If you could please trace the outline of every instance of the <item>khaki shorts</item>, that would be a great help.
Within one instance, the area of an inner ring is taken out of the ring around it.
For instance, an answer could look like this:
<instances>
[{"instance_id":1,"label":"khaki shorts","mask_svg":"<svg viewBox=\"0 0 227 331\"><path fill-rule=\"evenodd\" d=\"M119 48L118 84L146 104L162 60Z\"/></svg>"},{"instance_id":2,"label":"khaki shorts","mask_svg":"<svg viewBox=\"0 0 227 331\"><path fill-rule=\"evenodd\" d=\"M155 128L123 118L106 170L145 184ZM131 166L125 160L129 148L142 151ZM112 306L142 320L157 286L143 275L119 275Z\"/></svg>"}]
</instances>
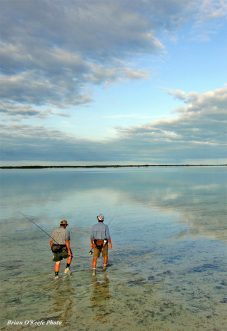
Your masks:
<instances>
[{"instance_id":1,"label":"khaki shorts","mask_svg":"<svg viewBox=\"0 0 227 331\"><path fill-rule=\"evenodd\" d=\"M53 261L57 262L62 260L63 259L69 258L68 257L68 252L66 246L64 246L64 248L63 246L59 252L52 253L54 254L53 257Z\"/></svg>"},{"instance_id":2,"label":"khaki shorts","mask_svg":"<svg viewBox=\"0 0 227 331\"><path fill-rule=\"evenodd\" d=\"M100 257L101 252L103 257L109 256L108 255L108 244L105 244L105 245L101 247L97 247L97 245L94 249L94 257L98 257L96 258Z\"/></svg>"}]
</instances>

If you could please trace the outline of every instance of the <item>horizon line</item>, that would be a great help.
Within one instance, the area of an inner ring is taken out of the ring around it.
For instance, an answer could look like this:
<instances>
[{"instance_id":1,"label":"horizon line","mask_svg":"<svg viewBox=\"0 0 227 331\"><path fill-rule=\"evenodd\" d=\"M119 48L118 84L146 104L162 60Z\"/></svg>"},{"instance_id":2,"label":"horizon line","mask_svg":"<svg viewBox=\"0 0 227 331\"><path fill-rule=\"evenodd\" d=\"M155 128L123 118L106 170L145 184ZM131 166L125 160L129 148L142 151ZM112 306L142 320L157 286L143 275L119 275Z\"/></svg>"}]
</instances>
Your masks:
<instances>
[{"instance_id":1,"label":"horizon line","mask_svg":"<svg viewBox=\"0 0 227 331\"><path fill-rule=\"evenodd\" d=\"M11 166L0 166L0 169L35 169L56 168L117 168L138 167L210 167L208 166L216 167L220 167L227 166L227 164L126 164L128 165L120 164L108 164L104 165L99 164L95 165L31 165Z\"/></svg>"}]
</instances>

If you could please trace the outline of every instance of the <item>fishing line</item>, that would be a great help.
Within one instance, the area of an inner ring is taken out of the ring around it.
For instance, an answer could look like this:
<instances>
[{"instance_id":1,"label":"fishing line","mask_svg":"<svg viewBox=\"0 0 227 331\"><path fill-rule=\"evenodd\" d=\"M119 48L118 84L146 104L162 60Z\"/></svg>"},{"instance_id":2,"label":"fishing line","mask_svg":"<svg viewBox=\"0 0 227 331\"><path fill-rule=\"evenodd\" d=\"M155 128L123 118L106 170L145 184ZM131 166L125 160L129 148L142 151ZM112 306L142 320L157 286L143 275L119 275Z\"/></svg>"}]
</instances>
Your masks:
<instances>
[{"instance_id":1,"label":"fishing line","mask_svg":"<svg viewBox=\"0 0 227 331\"><path fill-rule=\"evenodd\" d=\"M31 219L35 219L27 216L21 212L20 212L27 220L37 227L43 232L57 244L59 245L59 243L48 233L41 227L35 222Z\"/></svg>"},{"instance_id":2,"label":"fishing line","mask_svg":"<svg viewBox=\"0 0 227 331\"><path fill-rule=\"evenodd\" d=\"M109 221L107 225L110 226L113 222L115 219L113 215L110 220L110 223Z\"/></svg>"},{"instance_id":3,"label":"fishing line","mask_svg":"<svg viewBox=\"0 0 227 331\"><path fill-rule=\"evenodd\" d=\"M113 224L118 218L118 215L115 213L111 216L110 221L106 224L109 226ZM115 227L115 224L114 225Z\"/></svg>"}]
</instances>

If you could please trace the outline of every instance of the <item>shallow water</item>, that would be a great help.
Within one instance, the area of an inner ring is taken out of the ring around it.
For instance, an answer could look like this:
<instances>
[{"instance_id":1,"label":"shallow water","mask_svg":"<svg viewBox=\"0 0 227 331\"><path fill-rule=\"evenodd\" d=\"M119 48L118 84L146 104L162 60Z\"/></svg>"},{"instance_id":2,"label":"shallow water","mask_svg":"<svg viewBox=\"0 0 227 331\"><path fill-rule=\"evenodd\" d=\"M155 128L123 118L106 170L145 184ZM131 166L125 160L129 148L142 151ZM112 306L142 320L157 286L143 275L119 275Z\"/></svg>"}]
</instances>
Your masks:
<instances>
[{"instance_id":1,"label":"shallow water","mask_svg":"<svg viewBox=\"0 0 227 331\"><path fill-rule=\"evenodd\" d=\"M227 168L222 167L188 168L172 168L77 170L1 170L1 260L0 264L1 276L1 330L29 330L35 328L31 321L37 321L44 326L37 326L38 330L134 330L189 331L198 330L227 331L227 221ZM62 272L59 280L53 280L53 266L48 237L25 218L24 214L34 219L48 234L56 226L61 218L67 218L70 224L74 257L71 277L63 277ZM106 272L101 272L101 259L96 277L92 277L90 268L91 258L88 254L90 228L96 221L96 215L101 212L105 214L105 222L109 225L113 241L113 249L110 253L110 266ZM10 321L20 322L24 325L9 325ZM60 326L50 325L61 322Z\"/></svg>"}]
</instances>

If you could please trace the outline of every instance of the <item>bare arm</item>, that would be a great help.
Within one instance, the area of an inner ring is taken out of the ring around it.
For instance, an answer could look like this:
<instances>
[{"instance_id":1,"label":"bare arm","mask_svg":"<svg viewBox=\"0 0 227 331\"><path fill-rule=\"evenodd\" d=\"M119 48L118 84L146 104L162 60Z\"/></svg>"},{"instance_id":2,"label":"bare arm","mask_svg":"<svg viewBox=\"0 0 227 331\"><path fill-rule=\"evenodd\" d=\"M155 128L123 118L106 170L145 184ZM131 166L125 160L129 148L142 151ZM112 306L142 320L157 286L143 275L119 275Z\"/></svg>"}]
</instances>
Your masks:
<instances>
[{"instance_id":1,"label":"bare arm","mask_svg":"<svg viewBox=\"0 0 227 331\"><path fill-rule=\"evenodd\" d=\"M66 247L68 252L68 255L71 256L72 255L70 245L70 240L66 240L65 243L66 243Z\"/></svg>"}]
</instances>

